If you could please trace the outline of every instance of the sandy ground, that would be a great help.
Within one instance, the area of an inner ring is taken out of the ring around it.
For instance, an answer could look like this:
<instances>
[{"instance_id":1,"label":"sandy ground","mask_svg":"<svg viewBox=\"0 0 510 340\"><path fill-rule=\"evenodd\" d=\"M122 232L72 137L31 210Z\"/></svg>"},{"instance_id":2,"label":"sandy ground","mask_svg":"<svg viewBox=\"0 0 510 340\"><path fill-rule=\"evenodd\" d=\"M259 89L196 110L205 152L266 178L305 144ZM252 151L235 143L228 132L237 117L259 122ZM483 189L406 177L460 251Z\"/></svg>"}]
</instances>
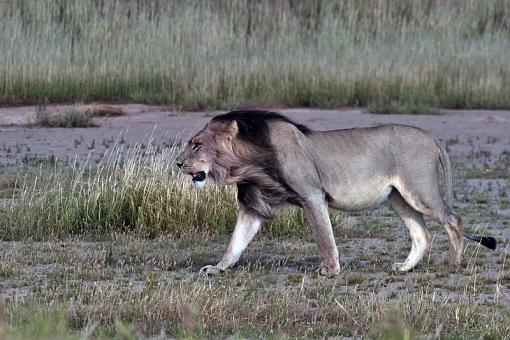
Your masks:
<instances>
[{"instance_id":1,"label":"sandy ground","mask_svg":"<svg viewBox=\"0 0 510 340\"><path fill-rule=\"evenodd\" d=\"M35 128L26 126L35 120L37 106L9 108L0 108L0 165L13 165L25 160L44 158L53 155L61 160L72 159L77 155L82 159L91 153L93 157L100 157L108 147L121 136L130 145L146 141L152 134L155 144L166 143L179 139L186 138L198 130L213 116L220 112L182 112L170 111L162 107L132 104L120 106L126 114L120 117L96 119L100 126L96 128L71 129L59 128ZM326 130L370 126L388 123L399 123L417 126L427 130L443 141L449 141L452 157L467 157L472 151L490 150L492 160L497 159L503 151L510 148L510 111L491 111L475 110L471 111L447 110L438 115L391 115L369 114L360 109L328 110L304 109L274 109L296 121L305 124L314 129ZM72 106L66 105L45 107L48 112L69 110Z\"/></svg>"}]
</instances>

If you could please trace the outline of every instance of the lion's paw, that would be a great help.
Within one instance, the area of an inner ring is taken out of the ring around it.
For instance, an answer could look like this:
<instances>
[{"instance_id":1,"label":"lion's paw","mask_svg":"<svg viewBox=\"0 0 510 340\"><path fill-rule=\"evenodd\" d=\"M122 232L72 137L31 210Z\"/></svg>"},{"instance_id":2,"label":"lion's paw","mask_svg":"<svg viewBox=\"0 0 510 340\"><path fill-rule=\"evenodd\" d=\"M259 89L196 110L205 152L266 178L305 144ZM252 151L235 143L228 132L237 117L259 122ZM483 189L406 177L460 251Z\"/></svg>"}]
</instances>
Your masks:
<instances>
[{"instance_id":1,"label":"lion's paw","mask_svg":"<svg viewBox=\"0 0 510 340\"><path fill-rule=\"evenodd\" d=\"M199 272L200 275L209 276L214 276L222 274L225 271L215 265L207 265L203 267L202 267Z\"/></svg>"},{"instance_id":2,"label":"lion's paw","mask_svg":"<svg viewBox=\"0 0 510 340\"><path fill-rule=\"evenodd\" d=\"M412 271L413 268L408 266L409 265L405 262L396 262L392 264L391 268L393 272L400 272L400 273Z\"/></svg>"},{"instance_id":3,"label":"lion's paw","mask_svg":"<svg viewBox=\"0 0 510 340\"><path fill-rule=\"evenodd\" d=\"M319 275L324 276L328 278L332 278L340 274L340 268L338 267L330 267L323 265L322 265L318 267L316 271Z\"/></svg>"}]
</instances>

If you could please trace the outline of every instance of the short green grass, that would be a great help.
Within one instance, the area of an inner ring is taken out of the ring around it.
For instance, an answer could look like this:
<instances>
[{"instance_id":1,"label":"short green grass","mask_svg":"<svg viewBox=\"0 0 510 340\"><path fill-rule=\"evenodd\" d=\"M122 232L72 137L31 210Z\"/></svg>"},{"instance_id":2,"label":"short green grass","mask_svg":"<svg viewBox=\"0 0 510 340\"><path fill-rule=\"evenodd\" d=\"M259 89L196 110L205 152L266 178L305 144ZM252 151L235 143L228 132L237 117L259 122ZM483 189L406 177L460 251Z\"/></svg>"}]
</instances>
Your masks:
<instances>
[{"instance_id":1,"label":"short green grass","mask_svg":"<svg viewBox=\"0 0 510 340\"><path fill-rule=\"evenodd\" d=\"M434 1L411 0L407 1L380 0L258 1L123 1L42 0L38 1L1 1L0 10L4 15L0 23L0 104L94 101L125 101L168 104L191 109L226 108L251 105L312 106L328 107L350 105L368 106L372 112L435 113L438 107L457 108L510 108L510 59L507 54L510 47L510 6L508 0L495 0L460 2L456 0Z\"/></svg>"}]
</instances>

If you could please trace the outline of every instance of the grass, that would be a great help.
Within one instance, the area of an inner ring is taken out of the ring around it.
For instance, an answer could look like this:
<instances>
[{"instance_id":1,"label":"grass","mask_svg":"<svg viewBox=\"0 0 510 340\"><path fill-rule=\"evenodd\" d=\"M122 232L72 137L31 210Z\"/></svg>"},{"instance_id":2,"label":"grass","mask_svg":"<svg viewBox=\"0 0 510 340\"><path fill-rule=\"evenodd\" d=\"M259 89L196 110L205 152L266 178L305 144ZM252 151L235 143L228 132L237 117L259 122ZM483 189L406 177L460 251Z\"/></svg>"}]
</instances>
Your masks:
<instances>
[{"instance_id":1,"label":"grass","mask_svg":"<svg viewBox=\"0 0 510 340\"><path fill-rule=\"evenodd\" d=\"M427 101L413 102L408 103L399 101L397 102L393 101L389 103L381 103L369 104L367 108L368 112L372 113L387 114L437 114L440 112L436 106L426 102Z\"/></svg>"},{"instance_id":2,"label":"grass","mask_svg":"<svg viewBox=\"0 0 510 340\"><path fill-rule=\"evenodd\" d=\"M157 154L155 148L139 145L128 150L125 159L122 155L123 145L115 145L98 166L88 161L80 165L76 163L68 168L57 166L41 166L28 175L14 194L18 199L19 204L9 207L9 211L0 215L0 223L5 226L3 238L16 239L28 237L43 238L51 236L56 237L75 234L105 235L113 231L129 231L152 237L162 232L170 233L176 236L194 232L207 224L212 231L234 225L236 205L233 192L227 188L212 187L201 194L189 187L189 182L180 177L174 169L176 149L171 147ZM224 202L223 207L217 208L216 202Z\"/></svg>"},{"instance_id":3,"label":"grass","mask_svg":"<svg viewBox=\"0 0 510 340\"><path fill-rule=\"evenodd\" d=\"M204 190L196 190L190 187L190 178L179 174L174 164L178 148L174 146L159 147L149 141L146 145L141 143L127 150L123 144L114 143L98 165L88 160L82 164L75 163L68 167L62 167L57 163L41 165L21 175L9 190L16 203L6 206L0 213L1 238L11 240L30 238L41 239L65 237L72 235L106 236L113 232L130 232L147 237L154 237L163 233L181 237L197 234L213 236L229 233L233 229L238 209L235 188L217 186L211 182ZM309 229L303 211L296 209L283 209L276 218L264 226L263 233L276 237L286 235L309 236ZM332 222L337 228L342 226L342 214L331 212Z\"/></svg>"},{"instance_id":4,"label":"grass","mask_svg":"<svg viewBox=\"0 0 510 340\"><path fill-rule=\"evenodd\" d=\"M44 109L37 109L36 118L34 125L38 127L61 128L82 128L95 127L99 126L93 121L93 115L86 111L76 109L72 109L68 111L61 113L50 113Z\"/></svg>"},{"instance_id":5,"label":"grass","mask_svg":"<svg viewBox=\"0 0 510 340\"><path fill-rule=\"evenodd\" d=\"M165 237L149 240L135 236L117 235L112 242L87 243L82 241L3 243L0 253L1 260L21 270L8 278L27 290L27 297L8 296L1 308L0 331L8 338L74 338L90 336L96 338L189 337L193 338L258 337L283 338L341 336L398 339L421 337L435 334L441 337L504 338L509 331L510 314L506 308L504 267L499 274L493 272L499 259L505 261L505 256L488 257L482 266L462 269L458 272L434 276L424 282L421 278L430 276L421 269L417 272L396 276L381 270L373 271L366 267L348 269L337 279L320 278L306 271L299 273L293 267L274 258L275 267L255 265L259 255L274 251L272 242L255 241L245 255L241 266L219 278L203 278L194 274L201 265L200 253L212 248L219 253L216 242L190 247L191 252L179 251L180 244ZM303 249L304 245L294 240L284 244ZM291 251L280 248L282 256L291 256ZM103 261L106 252L112 252L111 261ZM180 263L175 269L168 269L168 263ZM455 289L444 289L445 284L454 284ZM380 257L383 246L372 254ZM485 291L484 299L480 299L479 291ZM46 264L37 270L33 264ZM440 266L435 266L434 271L440 271ZM447 252L447 245L440 250ZM387 261L389 255L381 255Z\"/></svg>"},{"instance_id":6,"label":"grass","mask_svg":"<svg viewBox=\"0 0 510 340\"><path fill-rule=\"evenodd\" d=\"M179 108L203 109L227 108L250 105L263 106L322 106L362 105L374 112L435 112L438 107L455 108L510 108L510 60L507 52L510 48L510 6L507 0L496 0L461 2L454 0L438 1L328 1L230 1L200 2L136 1L69 1L44 0L40 1L2 1L0 11L6 14L0 24L0 104L9 104L84 101L125 101L169 104Z\"/></svg>"}]
</instances>

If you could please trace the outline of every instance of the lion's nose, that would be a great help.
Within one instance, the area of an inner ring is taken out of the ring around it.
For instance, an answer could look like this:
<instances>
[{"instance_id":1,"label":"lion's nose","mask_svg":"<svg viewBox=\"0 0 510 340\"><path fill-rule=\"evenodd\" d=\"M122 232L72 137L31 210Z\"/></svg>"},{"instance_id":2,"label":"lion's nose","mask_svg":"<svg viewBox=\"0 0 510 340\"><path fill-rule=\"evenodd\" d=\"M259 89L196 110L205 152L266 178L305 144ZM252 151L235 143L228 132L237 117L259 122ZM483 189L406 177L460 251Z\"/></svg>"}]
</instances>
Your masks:
<instances>
[{"instance_id":1,"label":"lion's nose","mask_svg":"<svg viewBox=\"0 0 510 340\"><path fill-rule=\"evenodd\" d=\"M180 169L183 165L183 163L181 162L177 162L176 164Z\"/></svg>"}]
</instances>

